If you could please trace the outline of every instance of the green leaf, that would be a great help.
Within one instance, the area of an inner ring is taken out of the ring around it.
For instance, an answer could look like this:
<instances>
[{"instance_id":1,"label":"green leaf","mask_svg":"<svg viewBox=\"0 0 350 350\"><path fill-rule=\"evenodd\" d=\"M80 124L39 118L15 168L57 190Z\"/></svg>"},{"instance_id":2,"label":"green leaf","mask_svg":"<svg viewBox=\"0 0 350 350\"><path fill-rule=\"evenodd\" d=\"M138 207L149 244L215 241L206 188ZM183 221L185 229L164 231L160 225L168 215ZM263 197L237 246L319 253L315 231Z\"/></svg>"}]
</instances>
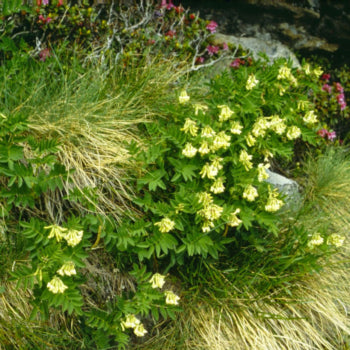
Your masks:
<instances>
[{"instance_id":1,"label":"green leaf","mask_svg":"<svg viewBox=\"0 0 350 350\"><path fill-rule=\"evenodd\" d=\"M165 184L162 180L162 178L166 176L167 172L163 169L159 169L157 170L149 173L143 177L137 180L138 188L138 190L142 189L144 185L148 185L149 190L151 191L155 191L158 187L165 190L166 188Z\"/></svg>"}]
</instances>

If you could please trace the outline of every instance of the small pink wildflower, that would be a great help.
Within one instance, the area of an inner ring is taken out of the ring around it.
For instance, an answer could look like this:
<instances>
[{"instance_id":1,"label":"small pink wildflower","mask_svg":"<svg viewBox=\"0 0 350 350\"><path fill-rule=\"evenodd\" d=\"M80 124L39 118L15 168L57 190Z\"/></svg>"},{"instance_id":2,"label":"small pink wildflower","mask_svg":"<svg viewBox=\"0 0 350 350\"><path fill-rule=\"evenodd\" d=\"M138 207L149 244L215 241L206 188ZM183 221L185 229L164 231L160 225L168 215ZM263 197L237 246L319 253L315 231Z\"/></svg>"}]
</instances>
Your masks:
<instances>
[{"instance_id":1,"label":"small pink wildflower","mask_svg":"<svg viewBox=\"0 0 350 350\"><path fill-rule=\"evenodd\" d=\"M336 132L334 131L330 132L327 133L327 137L331 142L332 140L333 142L336 137Z\"/></svg>"},{"instance_id":2,"label":"small pink wildflower","mask_svg":"<svg viewBox=\"0 0 350 350\"><path fill-rule=\"evenodd\" d=\"M338 94L336 98L337 98L338 103L340 104L345 102L345 97L344 93L340 93L342 94Z\"/></svg>"},{"instance_id":3,"label":"small pink wildflower","mask_svg":"<svg viewBox=\"0 0 350 350\"><path fill-rule=\"evenodd\" d=\"M230 48L228 46L227 43L223 43L222 45L222 49L226 51Z\"/></svg>"},{"instance_id":4,"label":"small pink wildflower","mask_svg":"<svg viewBox=\"0 0 350 350\"><path fill-rule=\"evenodd\" d=\"M49 0L42 0L42 5L48 5L49 4Z\"/></svg>"},{"instance_id":5,"label":"small pink wildflower","mask_svg":"<svg viewBox=\"0 0 350 350\"><path fill-rule=\"evenodd\" d=\"M200 63L204 63L205 60L203 56L199 57L197 57L196 62L197 63L202 64Z\"/></svg>"},{"instance_id":6,"label":"small pink wildflower","mask_svg":"<svg viewBox=\"0 0 350 350\"><path fill-rule=\"evenodd\" d=\"M208 30L212 33L215 33L216 31L216 29L218 25L215 21L211 21L207 24L206 29Z\"/></svg>"},{"instance_id":7,"label":"small pink wildflower","mask_svg":"<svg viewBox=\"0 0 350 350\"><path fill-rule=\"evenodd\" d=\"M331 77L330 74L326 73L324 73L321 77L322 80L329 81L330 77Z\"/></svg>"},{"instance_id":8,"label":"small pink wildflower","mask_svg":"<svg viewBox=\"0 0 350 350\"><path fill-rule=\"evenodd\" d=\"M344 91L343 87L342 86L338 81L335 85L336 85L336 90L340 93L342 94Z\"/></svg>"},{"instance_id":9,"label":"small pink wildflower","mask_svg":"<svg viewBox=\"0 0 350 350\"><path fill-rule=\"evenodd\" d=\"M47 48L45 48L39 52L39 60L43 62L49 57L51 56L51 53L49 49Z\"/></svg>"},{"instance_id":10,"label":"small pink wildflower","mask_svg":"<svg viewBox=\"0 0 350 350\"><path fill-rule=\"evenodd\" d=\"M209 56L211 56L218 53L220 48L217 46L208 45L206 49L207 49Z\"/></svg>"},{"instance_id":11,"label":"small pink wildflower","mask_svg":"<svg viewBox=\"0 0 350 350\"><path fill-rule=\"evenodd\" d=\"M239 68L241 64L241 60L238 58L235 59L235 60L231 62L230 67L235 68Z\"/></svg>"},{"instance_id":12,"label":"small pink wildflower","mask_svg":"<svg viewBox=\"0 0 350 350\"><path fill-rule=\"evenodd\" d=\"M322 86L322 90L328 92L330 94L332 92L332 88L329 84L325 84Z\"/></svg>"},{"instance_id":13,"label":"small pink wildflower","mask_svg":"<svg viewBox=\"0 0 350 350\"><path fill-rule=\"evenodd\" d=\"M317 134L323 138L327 135L328 131L327 130L323 128L323 129L318 130L317 133Z\"/></svg>"}]
</instances>

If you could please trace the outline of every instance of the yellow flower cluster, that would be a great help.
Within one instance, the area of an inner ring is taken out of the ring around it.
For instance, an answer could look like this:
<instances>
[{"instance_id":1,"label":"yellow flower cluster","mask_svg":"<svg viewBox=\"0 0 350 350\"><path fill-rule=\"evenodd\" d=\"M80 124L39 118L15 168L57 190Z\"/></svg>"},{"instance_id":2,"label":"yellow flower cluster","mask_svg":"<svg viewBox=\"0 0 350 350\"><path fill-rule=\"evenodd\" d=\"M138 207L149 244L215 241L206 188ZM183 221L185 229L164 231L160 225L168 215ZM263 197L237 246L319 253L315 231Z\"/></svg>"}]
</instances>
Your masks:
<instances>
[{"instance_id":1,"label":"yellow flower cluster","mask_svg":"<svg viewBox=\"0 0 350 350\"><path fill-rule=\"evenodd\" d=\"M312 74L314 75L318 78L323 72L320 67L318 67L313 70L311 70L311 68L310 64L307 63L302 66L302 68L304 71L306 75L310 75Z\"/></svg>"},{"instance_id":2,"label":"yellow flower cluster","mask_svg":"<svg viewBox=\"0 0 350 350\"><path fill-rule=\"evenodd\" d=\"M324 241L323 237L319 234L321 233L314 233L311 238L307 245L310 249L312 249L316 246L317 246L321 245Z\"/></svg>"},{"instance_id":3,"label":"yellow flower cluster","mask_svg":"<svg viewBox=\"0 0 350 350\"><path fill-rule=\"evenodd\" d=\"M252 155L249 155L245 150L241 150L239 158L239 160L243 165L244 166L246 171L249 171L253 166L252 162L251 161L252 159Z\"/></svg>"},{"instance_id":4,"label":"yellow flower cluster","mask_svg":"<svg viewBox=\"0 0 350 350\"><path fill-rule=\"evenodd\" d=\"M297 109L303 111L308 108L309 104L309 102L305 100L299 100L297 105Z\"/></svg>"},{"instance_id":5,"label":"yellow flower cluster","mask_svg":"<svg viewBox=\"0 0 350 350\"><path fill-rule=\"evenodd\" d=\"M221 109L221 111L219 117L219 121L222 122L226 121L230 119L232 114L234 114L234 112L226 105L220 105L217 107Z\"/></svg>"},{"instance_id":6,"label":"yellow flower cluster","mask_svg":"<svg viewBox=\"0 0 350 350\"><path fill-rule=\"evenodd\" d=\"M317 122L318 120L317 121L317 116L313 110L309 111L308 111L303 118L304 122L307 124L313 124Z\"/></svg>"},{"instance_id":7,"label":"yellow flower cluster","mask_svg":"<svg viewBox=\"0 0 350 350\"><path fill-rule=\"evenodd\" d=\"M199 211L198 210L198 214L205 218L206 220L210 221L217 220L221 215L223 211L223 208L215 204L209 204Z\"/></svg>"},{"instance_id":8,"label":"yellow flower cluster","mask_svg":"<svg viewBox=\"0 0 350 350\"><path fill-rule=\"evenodd\" d=\"M231 125L230 133L231 132L233 134L237 134L237 135L241 134L243 127L238 121L234 121Z\"/></svg>"},{"instance_id":9,"label":"yellow flower cluster","mask_svg":"<svg viewBox=\"0 0 350 350\"><path fill-rule=\"evenodd\" d=\"M174 229L175 225L175 222L166 217L161 220L162 221L157 222L153 225L158 226L159 226L159 231L163 233L166 233Z\"/></svg>"},{"instance_id":10,"label":"yellow flower cluster","mask_svg":"<svg viewBox=\"0 0 350 350\"><path fill-rule=\"evenodd\" d=\"M183 104L189 101L190 100L190 96L188 96L186 90L182 90L179 97L179 103L182 104Z\"/></svg>"},{"instance_id":11,"label":"yellow flower cluster","mask_svg":"<svg viewBox=\"0 0 350 350\"><path fill-rule=\"evenodd\" d=\"M222 177L220 177L216 180L215 180L210 189L210 191L214 193L214 194L223 193L225 190L224 182Z\"/></svg>"},{"instance_id":12,"label":"yellow flower cluster","mask_svg":"<svg viewBox=\"0 0 350 350\"><path fill-rule=\"evenodd\" d=\"M279 194L277 189L274 189L272 192L270 187L269 185L269 197L267 202L265 206L265 210L268 212L275 212L279 210L284 204L285 203L281 200L280 200L277 198Z\"/></svg>"},{"instance_id":13,"label":"yellow flower cluster","mask_svg":"<svg viewBox=\"0 0 350 350\"><path fill-rule=\"evenodd\" d=\"M301 129L296 126L292 126L288 128L287 131L286 135L287 139L292 140L296 139L297 138L301 135Z\"/></svg>"},{"instance_id":14,"label":"yellow flower cluster","mask_svg":"<svg viewBox=\"0 0 350 350\"><path fill-rule=\"evenodd\" d=\"M69 276L75 275L76 273L74 262L70 261L66 261L62 266L57 272L59 275L64 276L64 275Z\"/></svg>"},{"instance_id":15,"label":"yellow flower cluster","mask_svg":"<svg viewBox=\"0 0 350 350\"><path fill-rule=\"evenodd\" d=\"M123 331L128 328L132 328L134 330L134 334L139 337L140 337L144 336L147 332L143 325L137 317L136 319L136 316L132 314L128 314L130 315L127 315L125 321L122 321L121 323L121 327Z\"/></svg>"},{"instance_id":16,"label":"yellow flower cluster","mask_svg":"<svg viewBox=\"0 0 350 350\"><path fill-rule=\"evenodd\" d=\"M64 228L54 224L49 226L43 227L46 229L50 229L50 232L48 238L54 238L54 236L59 243L62 239L66 240L66 241L68 245L73 247L80 243L83 237L83 231L76 230L74 229L70 229Z\"/></svg>"},{"instance_id":17,"label":"yellow flower cluster","mask_svg":"<svg viewBox=\"0 0 350 350\"><path fill-rule=\"evenodd\" d=\"M47 283L47 287L49 291L55 294L59 294L64 293L64 291L68 288L59 277L55 276L56 277L53 277L51 281Z\"/></svg>"},{"instance_id":18,"label":"yellow flower cluster","mask_svg":"<svg viewBox=\"0 0 350 350\"><path fill-rule=\"evenodd\" d=\"M297 80L293 75L290 68L286 66L281 66L283 67L280 67L277 78L279 80L287 80L292 84L295 86L297 86Z\"/></svg>"},{"instance_id":19,"label":"yellow flower cluster","mask_svg":"<svg viewBox=\"0 0 350 350\"><path fill-rule=\"evenodd\" d=\"M256 137L260 137L258 136L264 137L267 129L269 128L270 124L267 118L263 117L259 117L255 122L252 129L252 134Z\"/></svg>"},{"instance_id":20,"label":"yellow flower cluster","mask_svg":"<svg viewBox=\"0 0 350 350\"><path fill-rule=\"evenodd\" d=\"M165 291L166 299L166 304L173 305L178 305L179 303L180 297L173 292L171 291Z\"/></svg>"},{"instance_id":21,"label":"yellow flower cluster","mask_svg":"<svg viewBox=\"0 0 350 350\"><path fill-rule=\"evenodd\" d=\"M267 172L266 171L270 166L269 164L265 164L261 163L259 164L258 165L258 181L261 182L269 178L269 176Z\"/></svg>"},{"instance_id":22,"label":"yellow flower cluster","mask_svg":"<svg viewBox=\"0 0 350 350\"><path fill-rule=\"evenodd\" d=\"M284 132L286 128L286 126L283 120L278 115L274 115L270 117L269 128L279 135L282 135Z\"/></svg>"},{"instance_id":23,"label":"yellow flower cluster","mask_svg":"<svg viewBox=\"0 0 350 350\"><path fill-rule=\"evenodd\" d=\"M210 163L206 163L203 167L200 173L200 174L202 178L206 177L209 179L215 179L218 173L223 167L221 163L222 162L222 158L217 157L213 159L211 165Z\"/></svg>"},{"instance_id":24,"label":"yellow flower cluster","mask_svg":"<svg viewBox=\"0 0 350 350\"><path fill-rule=\"evenodd\" d=\"M227 135L226 135L224 131L222 131L216 135L215 136L213 140L213 143L211 147L211 150L216 151L220 149L220 148L227 149L230 145L231 136Z\"/></svg>"},{"instance_id":25,"label":"yellow flower cluster","mask_svg":"<svg viewBox=\"0 0 350 350\"><path fill-rule=\"evenodd\" d=\"M253 186L252 185L248 185L245 189L243 193L243 198L247 199L246 200L251 202L255 200L256 197L258 197L258 193L257 189Z\"/></svg>"},{"instance_id":26,"label":"yellow flower cluster","mask_svg":"<svg viewBox=\"0 0 350 350\"><path fill-rule=\"evenodd\" d=\"M200 104L194 104L193 106L195 110L195 115L198 115L199 111L203 111L202 112L204 115L207 110L208 110L208 106Z\"/></svg>"},{"instance_id":27,"label":"yellow flower cluster","mask_svg":"<svg viewBox=\"0 0 350 350\"><path fill-rule=\"evenodd\" d=\"M345 240L345 237L338 234L331 234L327 239L327 244L329 245L333 245L337 247L341 247L343 244Z\"/></svg>"},{"instance_id":28,"label":"yellow flower cluster","mask_svg":"<svg viewBox=\"0 0 350 350\"><path fill-rule=\"evenodd\" d=\"M152 288L162 288L165 282L165 276L158 273L155 273L151 278L149 282L152 283Z\"/></svg>"},{"instance_id":29,"label":"yellow flower cluster","mask_svg":"<svg viewBox=\"0 0 350 350\"><path fill-rule=\"evenodd\" d=\"M211 152L210 151L209 145L207 141L202 141L202 142L199 149L198 148L198 152L199 152L201 156L203 156Z\"/></svg>"},{"instance_id":30,"label":"yellow flower cluster","mask_svg":"<svg viewBox=\"0 0 350 350\"><path fill-rule=\"evenodd\" d=\"M256 142L256 140L250 133L245 136L245 137L247 145L250 147L254 146Z\"/></svg>"},{"instance_id":31,"label":"yellow flower cluster","mask_svg":"<svg viewBox=\"0 0 350 350\"><path fill-rule=\"evenodd\" d=\"M254 74L250 74L247 80L246 85L246 89L248 90L252 90L259 82L259 80L257 80Z\"/></svg>"},{"instance_id":32,"label":"yellow flower cluster","mask_svg":"<svg viewBox=\"0 0 350 350\"><path fill-rule=\"evenodd\" d=\"M182 150L182 153L185 157L192 158L195 156L198 150L190 143L188 143L184 146L186 147Z\"/></svg>"},{"instance_id":33,"label":"yellow flower cluster","mask_svg":"<svg viewBox=\"0 0 350 350\"><path fill-rule=\"evenodd\" d=\"M203 204L203 206L207 206L212 203L213 203L213 198L211 194L207 192L202 192L197 194L198 200L198 202Z\"/></svg>"},{"instance_id":34,"label":"yellow flower cluster","mask_svg":"<svg viewBox=\"0 0 350 350\"><path fill-rule=\"evenodd\" d=\"M216 134L216 133L210 126L206 126L202 129L201 133L201 137L204 138L211 138L215 136Z\"/></svg>"},{"instance_id":35,"label":"yellow flower cluster","mask_svg":"<svg viewBox=\"0 0 350 350\"><path fill-rule=\"evenodd\" d=\"M193 136L196 136L198 132L198 127L196 126L196 122L190 119L191 118L186 118L184 126L180 130L190 134Z\"/></svg>"},{"instance_id":36,"label":"yellow flower cluster","mask_svg":"<svg viewBox=\"0 0 350 350\"><path fill-rule=\"evenodd\" d=\"M227 225L234 227L238 226L243 222L237 216L240 212L240 208L237 208L234 212L230 214L228 220Z\"/></svg>"}]
</instances>

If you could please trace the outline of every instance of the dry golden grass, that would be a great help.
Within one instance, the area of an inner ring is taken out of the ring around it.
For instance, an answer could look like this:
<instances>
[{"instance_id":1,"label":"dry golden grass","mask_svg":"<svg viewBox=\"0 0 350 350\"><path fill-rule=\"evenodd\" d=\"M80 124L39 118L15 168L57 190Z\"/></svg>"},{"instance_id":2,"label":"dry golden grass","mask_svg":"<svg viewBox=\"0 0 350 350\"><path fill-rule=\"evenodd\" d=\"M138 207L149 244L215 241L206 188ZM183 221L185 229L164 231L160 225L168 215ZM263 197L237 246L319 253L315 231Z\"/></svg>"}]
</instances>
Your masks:
<instances>
[{"instance_id":1,"label":"dry golden grass","mask_svg":"<svg viewBox=\"0 0 350 350\"><path fill-rule=\"evenodd\" d=\"M58 139L61 144L61 149L58 155L59 161L72 171L70 175L70 182L66 183L65 190L66 194L73 187L83 193L83 189L87 187L94 189L94 196L96 201L85 195L92 205L94 211L102 215L112 215L117 221L126 212L130 210L128 200L134 189L129 184L129 170L138 167L129 160L126 144L134 140L142 148L142 141L139 126L150 121L155 117L162 118L161 107L169 101L168 94L175 81L183 75L185 66L177 71L165 68L171 64L155 58L152 62L120 72L100 72L92 72L81 76L74 81L67 84L67 91L57 92L57 98L32 109L30 119L30 128L36 137L43 139L54 137ZM52 200L58 203L57 198Z\"/></svg>"}]
</instances>

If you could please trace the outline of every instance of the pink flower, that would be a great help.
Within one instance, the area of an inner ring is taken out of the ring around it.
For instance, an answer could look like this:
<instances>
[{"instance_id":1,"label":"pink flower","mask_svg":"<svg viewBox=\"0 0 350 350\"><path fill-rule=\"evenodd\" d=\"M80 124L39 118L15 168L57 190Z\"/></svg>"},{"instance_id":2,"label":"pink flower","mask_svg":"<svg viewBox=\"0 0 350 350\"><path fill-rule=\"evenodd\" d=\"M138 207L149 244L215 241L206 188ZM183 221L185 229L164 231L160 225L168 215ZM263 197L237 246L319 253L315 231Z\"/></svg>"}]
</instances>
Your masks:
<instances>
[{"instance_id":1,"label":"pink flower","mask_svg":"<svg viewBox=\"0 0 350 350\"><path fill-rule=\"evenodd\" d=\"M48 5L49 4L49 0L42 0L42 5Z\"/></svg>"},{"instance_id":2,"label":"pink flower","mask_svg":"<svg viewBox=\"0 0 350 350\"><path fill-rule=\"evenodd\" d=\"M332 88L329 84L325 84L322 86L322 90L328 92L330 94L332 92Z\"/></svg>"},{"instance_id":3,"label":"pink flower","mask_svg":"<svg viewBox=\"0 0 350 350\"><path fill-rule=\"evenodd\" d=\"M201 63L199 64L204 63L205 60L204 57L200 56L202 57L197 57L196 62L197 63Z\"/></svg>"},{"instance_id":4,"label":"pink flower","mask_svg":"<svg viewBox=\"0 0 350 350\"><path fill-rule=\"evenodd\" d=\"M217 46L208 45L206 49L207 49L209 56L211 56L218 53L219 51L219 47Z\"/></svg>"},{"instance_id":5,"label":"pink flower","mask_svg":"<svg viewBox=\"0 0 350 350\"><path fill-rule=\"evenodd\" d=\"M164 35L170 37L171 37L171 38L175 36L176 32L177 31L170 30Z\"/></svg>"},{"instance_id":6,"label":"pink flower","mask_svg":"<svg viewBox=\"0 0 350 350\"><path fill-rule=\"evenodd\" d=\"M340 110L343 111L346 107L347 105L345 101L339 104L340 106Z\"/></svg>"},{"instance_id":7,"label":"pink flower","mask_svg":"<svg viewBox=\"0 0 350 350\"><path fill-rule=\"evenodd\" d=\"M330 78L331 77L330 74L326 73L324 73L321 77L322 80L324 80L328 81Z\"/></svg>"},{"instance_id":8,"label":"pink flower","mask_svg":"<svg viewBox=\"0 0 350 350\"><path fill-rule=\"evenodd\" d=\"M207 24L206 29L208 30L212 33L215 33L216 31L216 29L218 25L215 21L211 21Z\"/></svg>"},{"instance_id":9,"label":"pink flower","mask_svg":"<svg viewBox=\"0 0 350 350\"><path fill-rule=\"evenodd\" d=\"M342 94L338 94L336 98L337 98L338 104L346 103L345 102L345 97L344 93L340 93Z\"/></svg>"},{"instance_id":10,"label":"pink flower","mask_svg":"<svg viewBox=\"0 0 350 350\"><path fill-rule=\"evenodd\" d=\"M239 68L241 64L241 60L238 58L235 59L235 60L231 62L230 67L235 68Z\"/></svg>"},{"instance_id":11,"label":"pink flower","mask_svg":"<svg viewBox=\"0 0 350 350\"><path fill-rule=\"evenodd\" d=\"M345 92L344 91L344 90L341 84L337 82L335 85L336 85L336 90L341 93Z\"/></svg>"},{"instance_id":12,"label":"pink flower","mask_svg":"<svg viewBox=\"0 0 350 350\"><path fill-rule=\"evenodd\" d=\"M51 56L50 50L48 48L44 48L46 49L41 50L39 54L39 60L43 62L49 57Z\"/></svg>"},{"instance_id":13,"label":"pink flower","mask_svg":"<svg viewBox=\"0 0 350 350\"><path fill-rule=\"evenodd\" d=\"M328 131L327 130L323 128L323 129L318 130L317 133L317 134L323 138L328 134Z\"/></svg>"},{"instance_id":14,"label":"pink flower","mask_svg":"<svg viewBox=\"0 0 350 350\"><path fill-rule=\"evenodd\" d=\"M165 7L168 10L170 10L175 7L172 2L172 0L169 0L169 4L167 1L168 0L162 0L161 5L161 7Z\"/></svg>"},{"instance_id":15,"label":"pink flower","mask_svg":"<svg viewBox=\"0 0 350 350\"><path fill-rule=\"evenodd\" d=\"M46 23L50 23L52 20L52 18L48 17L46 19Z\"/></svg>"},{"instance_id":16,"label":"pink flower","mask_svg":"<svg viewBox=\"0 0 350 350\"><path fill-rule=\"evenodd\" d=\"M328 140L333 141L334 141L334 140L336 137L336 132L334 131L330 132L327 132L327 136Z\"/></svg>"},{"instance_id":17,"label":"pink flower","mask_svg":"<svg viewBox=\"0 0 350 350\"><path fill-rule=\"evenodd\" d=\"M227 50L230 48L228 47L227 43L223 43L222 48L222 49L226 51Z\"/></svg>"}]
</instances>

